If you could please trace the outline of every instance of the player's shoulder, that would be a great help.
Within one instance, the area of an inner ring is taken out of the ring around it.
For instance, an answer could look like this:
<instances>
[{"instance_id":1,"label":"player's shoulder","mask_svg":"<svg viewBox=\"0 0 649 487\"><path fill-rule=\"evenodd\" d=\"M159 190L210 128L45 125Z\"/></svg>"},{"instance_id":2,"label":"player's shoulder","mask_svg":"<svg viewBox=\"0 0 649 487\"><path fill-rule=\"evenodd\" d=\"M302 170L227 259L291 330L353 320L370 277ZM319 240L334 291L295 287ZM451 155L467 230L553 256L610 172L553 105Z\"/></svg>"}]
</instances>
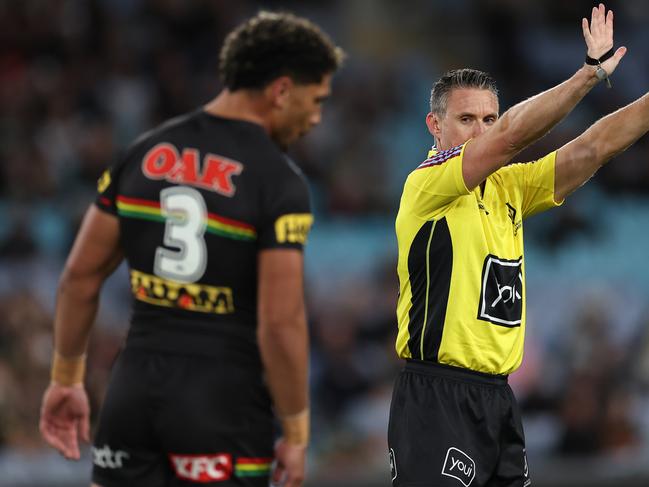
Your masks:
<instances>
[{"instance_id":1,"label":"player's shoulder","mask_svg":"<svg viewBox=\"0 0 649 487\"><path fill-rule=\"evenodd\" d=\"M301 169L296 162L291 159L288 155L284 154L280 164L284 169L286 173L297 179L306 183L306 177Z\"/></svg>"},{"instance_id":2,"label":"player's shoulder","mask_svg":"<svg viewBox=\"0 0 649 487\"><path fill-rule=\"evenodd\" d=\"M273 186L287 190L293 188L298 191L309 191L307 179L300 167L287 155L280 152L280 156L264 161L263 173L261 178L264 184L269 186Z\"/></svg>"},{"instance_id":3,"label":"player's shoulder","mask_svg":"<svg viewBox=\"0 0 649 487\"><path fill-rule=\"evenodd\" d=\"M154 143L162 139L168 138L172 134L186 130L196 124L199 112L195 111L180 115L164 121L151 129L143 133L134 140L130 147L134 148L141 147Z\"/></svg>"},{"instance_id":4,"label":"player's shoulder","mask_svg":"<svg viewBox=\"0 0 649 487\"><path fill-rule=\"evenodd\" d=\"M176 132L181 131L190 124L195 117L195 113L188 113L167 120L155 127L142 133L136 138L122 151L121 164L127 164L130 160L139 159L146 151L160 142L168 140L170 135Z\"/></svg>"}]
</instances>

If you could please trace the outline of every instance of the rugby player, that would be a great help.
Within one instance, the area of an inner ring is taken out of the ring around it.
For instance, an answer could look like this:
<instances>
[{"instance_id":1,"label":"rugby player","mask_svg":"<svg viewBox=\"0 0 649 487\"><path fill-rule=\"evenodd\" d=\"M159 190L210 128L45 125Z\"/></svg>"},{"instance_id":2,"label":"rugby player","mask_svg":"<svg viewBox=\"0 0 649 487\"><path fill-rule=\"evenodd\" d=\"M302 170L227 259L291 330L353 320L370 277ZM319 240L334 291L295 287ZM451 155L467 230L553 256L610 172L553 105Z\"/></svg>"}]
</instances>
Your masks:
<instances>
[{"instance_id":1,"label":"rugby player","mask_svg":"<svg viewBox=\"0 0 649 487\"><path fill-rule=\"evenodd\" d=\"M427 124L436 146L406 180L395 225L399 249L398 270L400 289L397 312L399 329L396 345L398 355L407 361L395 384L391 407L388 438L393 485L401 487L427 486L444 487L526 487L531 484L519 408L506 379L522 362L525 327L525 264L523 256L523 219L561 204L568 195L586 182L603 165L649 130L649 94L598 121L576 139L536 161L508 165L512 158L563 119L592 88L602 81L607 83L627 49L613 47L613 13L600 4L581 24L587 47L586 63L567 81L515 106L500 116L495 82L485 73L468 68L449 72L433 85Z\"/></svg>"},{"instance_id":2,"label":"rugby player","mask_svg":"<svg viewBox=\"0 0 649 487\"><path fill-rule=\"evenodd\" d=\"M206 106L169 121L140 137L99 180L97 201L88 210L66 264L59 284L54 331L54 354L50 384L43 397L40 428L44 439L69 459L80 459L79 438L89 441L89 405L83 384L88 338L97 309L102 283L124 259L128 263L133 299L132 319L126 343L114 366L92 447L94 486L185 486L214 482L224 486L267 486L270 479L290 487L302 485L309 426L307 379L308 342L303 294L303 249L312 221L308 190L303 175L282 151L320 122L322 104L330 94L331 77L341 64L343 53L314 23L291 14L262 12L229 33L221 50L219 68L225 89ZM274 416L279 418L283 434L275 443Z\"/></svg>"}]
</instances>

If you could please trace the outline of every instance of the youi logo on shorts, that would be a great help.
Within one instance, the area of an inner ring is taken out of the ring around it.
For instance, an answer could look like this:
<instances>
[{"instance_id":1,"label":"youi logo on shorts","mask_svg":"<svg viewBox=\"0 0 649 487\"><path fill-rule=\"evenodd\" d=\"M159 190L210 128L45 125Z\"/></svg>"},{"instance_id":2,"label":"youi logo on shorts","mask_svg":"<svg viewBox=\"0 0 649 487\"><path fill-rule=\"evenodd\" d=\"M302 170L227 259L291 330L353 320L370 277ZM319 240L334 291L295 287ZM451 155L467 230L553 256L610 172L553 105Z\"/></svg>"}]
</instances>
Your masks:
<instances>
[{"instance_id":1,"label":"youi logo on shorts","mask_svg":"<svg viewBox=\"0 0 649 487\"><path fill-rule=\"evenodd\" d=\"M391 480L393 481L396 479L397 475L397 471L396 460L394 450L390 447L389 454L389 462L391 473Z\"/></svg>"},{"instance_id":2,"label":"youi logo on shorts","mask_svg":"<svg viewBox=\"0 0 649 487\"><path fill-rule=\"evenodd\" d=\"M184 480L200 483L207 483L227 480L231 478L233 469L232 456L227 453L219 453L221 454L203 455L184 455L170 454L170 459L177 477Z\"/></svg>"},{"instance_id":3,"label":"youi logo on shorts","mask_svg":"<svg viewBox=\"0 0 649 487\"><path fill-rule=\"evenodd\" d=\"M124 460L129 458L129 454L125 451L121 450L112 450L107 444L102 447L98 447L92 446L91 450L93 458L93 464L101 468L112 469L119 469L123 467Z\"/></svg>"},{"instance_id":4,"label":"youi logo on shorts","mask_svg":"<svg viewBox=\"0 0 649 487\"><path fill-rule=\"evenodd\" d=\"M470 457L460 450L454 447L450 447L447 452L446 457L442 471L442 475L448 476L459 480L465 487L469 487L475 477L475 462Z\"/></svg>"}]
</instances>

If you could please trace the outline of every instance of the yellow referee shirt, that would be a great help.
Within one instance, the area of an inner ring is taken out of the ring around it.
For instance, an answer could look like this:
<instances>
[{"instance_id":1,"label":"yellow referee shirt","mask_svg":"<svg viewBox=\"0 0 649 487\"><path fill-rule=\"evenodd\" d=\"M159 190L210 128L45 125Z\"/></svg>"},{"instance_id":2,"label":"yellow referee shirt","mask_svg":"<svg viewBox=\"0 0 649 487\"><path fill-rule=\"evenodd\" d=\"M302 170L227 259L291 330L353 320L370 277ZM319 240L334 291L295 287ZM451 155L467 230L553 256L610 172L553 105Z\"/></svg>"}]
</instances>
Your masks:
<instances>
[{"instance_id":1,"label":"yellow referee shirt","mask_svg":"<svg viewBox=\"0 0 649 487\"><path fill-rule=\"evenodd\" d=\"M398 268L400 291L397 310L399 330L396 345L398 356L461 367L491 374L508 374L516 370L522 361L525 326L525 274L522 221L527 217L558 205L554 200L555 151L534 162L506 165L487 178L484 189L467 190L462 174L462 164L465 144L442 152L431 151L428 157L406 180L396 221L396 230L399 251Z\"/></svg>"}]
</instances>

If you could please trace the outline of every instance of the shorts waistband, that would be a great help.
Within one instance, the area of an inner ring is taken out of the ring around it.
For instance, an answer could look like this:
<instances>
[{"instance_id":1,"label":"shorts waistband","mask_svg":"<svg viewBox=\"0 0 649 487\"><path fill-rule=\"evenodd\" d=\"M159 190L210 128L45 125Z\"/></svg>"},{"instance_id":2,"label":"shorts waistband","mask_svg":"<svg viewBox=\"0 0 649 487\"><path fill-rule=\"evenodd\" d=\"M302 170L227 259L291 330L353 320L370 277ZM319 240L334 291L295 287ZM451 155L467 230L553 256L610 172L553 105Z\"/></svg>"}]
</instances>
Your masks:
<instances>
[{"instance_id":1,"label":"shorts waistband","mask_svg":"<svg viewBox=\"0 0 649 487\"><path fill-rule=\"evenodd\" d=\"M404 370L427 375L442 377L447 377L452 379L461 380L490 385L503 386L508 383L508 375L497 375L489 374L453 366L431 362L412 359L406 359L406 364Z\"/></svg>"}]
</instances>

